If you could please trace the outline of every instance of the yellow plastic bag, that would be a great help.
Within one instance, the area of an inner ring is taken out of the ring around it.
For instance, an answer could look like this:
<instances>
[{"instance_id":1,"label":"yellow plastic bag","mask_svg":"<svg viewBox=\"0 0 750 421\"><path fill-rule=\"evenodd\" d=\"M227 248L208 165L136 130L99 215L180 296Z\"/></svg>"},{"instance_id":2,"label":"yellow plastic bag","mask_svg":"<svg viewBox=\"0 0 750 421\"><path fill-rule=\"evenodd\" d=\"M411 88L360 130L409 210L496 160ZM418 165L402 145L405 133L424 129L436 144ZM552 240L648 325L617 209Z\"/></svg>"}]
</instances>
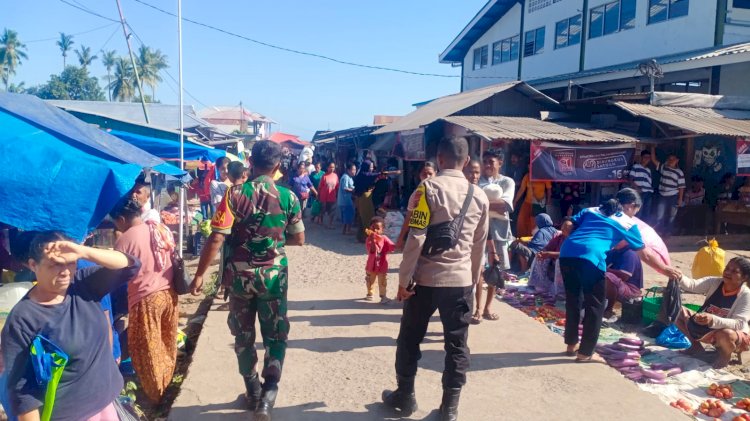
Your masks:
<instances>
[{"instance_id":1,"label":"yellow plastic bag","mask_svg":"<svg viewBox=\"0 0 750 421\"><path fill-rule=\"evenodd\" d=\"M709 243L709 245L701 248L697 253L694 259L692 267L692 274L693 278L698 279L709 276L722 276L725 266L725 251L719 247L718 242L713 238Z\"/></svg>"}]
</instances>

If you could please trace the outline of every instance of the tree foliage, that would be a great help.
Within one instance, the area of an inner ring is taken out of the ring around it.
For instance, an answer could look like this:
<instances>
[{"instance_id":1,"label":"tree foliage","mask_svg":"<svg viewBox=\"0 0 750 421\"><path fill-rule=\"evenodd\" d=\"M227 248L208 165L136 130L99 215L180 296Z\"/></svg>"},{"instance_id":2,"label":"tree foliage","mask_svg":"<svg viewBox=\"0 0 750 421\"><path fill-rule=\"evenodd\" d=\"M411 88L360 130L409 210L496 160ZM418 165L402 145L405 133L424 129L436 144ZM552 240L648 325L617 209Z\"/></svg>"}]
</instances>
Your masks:
<instances>
[{"instance_id":1,"label":"tree foliage","mask_svg":"<svg viewBox=\"0 0 750 421\"><path fill-rule=\"evenodd\" d=\"M71 50L74 43L72 35L68 35L60 31L60 39L56 43L62 53L64 69L67 67L66 59L67 57L67 53Z\"/></svg>"},{"instance_id":2,"label":"tree foliage","mask_svg":"<svg viewBox=\"0 0 750 421\"><path fill-rule=\"evenodd\" d=\"M135 93L135 81L133 69L130 61L126 57L121 57L116 60L114 71L114 78L110 85L113 99L123 102L127 102L131 100Z\"/></svg>"},{"instance_id":3,"label":"tree foliage","mask_svg":"<svg viewBox=\"0 0 750 421\"><path fill-rule=\"evenodd\" d=\"M161 70L166 69L168 65L167 57L159 49L153 50L149 46L142 45L138 52L137 62L139 75L144 85L147 85L151 87L152 93L151 97L155 98L155 93L156 87L162 80L160 74Z\"/></svg>"},{"instance_id":4,"label":"tree foliage","mask_svg":"<svg viewBox=\"0 0 750 421\"><path fill-rule=\"evenodd\" d=\"M52 75L49 81L45 84L28 90L27 92L38 96L43 99L80 100L103 101L105 97L96 77L90 76L87 70L83 68L73 66L69 66L59 75Z\"/></svg>"},{"instance_id":5,"label":"tree foliage","mask_svg":"<svg viewBox=\"0 0 750 421\"><path fill-rule=\"evenodd\" d=\"M117 54L115 50L106 51L102 50L101 53L102 64L104 65L107 71L107 86L108 100L112 102L112 84L111 73L116 64L117 58Z\"/></svg>"},{"instance_id":6,"label":"tree foliage","mask_svg":"<svg viewBox=\"0 0 750 421\"><path fill-rule=\"evenodd\" d=\"M0 76L5 86L5 90L8 91L11 76L15 75L17 67L21 65L23 60L29 59L26 53L26 46L19 40L17 32L6 28L0 36Z\"/></svg>"},{"instance_id":7,"label":"tree foliage","mask_svg":"<svg viewBox=\"0 0 750 421\"><path fill-rule=\"evenodd\" d=\"M83 45L81 45L78 50L74 50L77 56L80 64L82 68L86 69L94 60L99 57L91 54L91 48Z\"/></svg>"}]
</instances>

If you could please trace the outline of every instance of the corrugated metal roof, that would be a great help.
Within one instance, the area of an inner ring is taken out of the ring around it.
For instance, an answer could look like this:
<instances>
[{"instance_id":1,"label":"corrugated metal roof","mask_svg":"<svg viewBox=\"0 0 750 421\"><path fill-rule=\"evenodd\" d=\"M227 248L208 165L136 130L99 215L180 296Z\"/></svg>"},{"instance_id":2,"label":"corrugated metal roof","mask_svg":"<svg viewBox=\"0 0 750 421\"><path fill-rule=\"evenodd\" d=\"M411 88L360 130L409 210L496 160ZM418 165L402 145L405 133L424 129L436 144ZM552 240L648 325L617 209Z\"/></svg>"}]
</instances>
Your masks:
<instances>
[{"instance_id":1,"label":"corrugated metal roof","mask_svg":"<svg viewBox=\"0 0 750 421\"><path fill-rule=\"evenodd\" d=\"M374 132L377 135L392 132L417 129L440 119L457 113L507 90L515 89L532 100L543 104L549 107L558 107L559 103L523 82L515 81L463 92L438 98Z\"/></svg>"},{"instance_id":2,"label":"corrugated metal roof","mask_svg":"<svg viewBox=\"0 0 750 421\"><path fill-rule=\"evenodd\" d=\"M256 112L237 106L213 106L211 107L200 110L197 115L201 118L208 120L214 119L217 120L237 120L238 122L243 118L247 121L255 121L275 124L277 123L273 120Z\"/></svg>"},{"instance_id":3,"label":"corrugated metal roof","mask_svg":"<svg viewBox=\"0 0 750 421\"><path fill-rule=\"evenodd\" d=\"M692 133L703 135L714 135L738 137L750 136L750 111L742 110L689 107L663 106L615 101L613 105L624 110L633 115L647 118L655 121L673 126Z\"/></svg>"},{"instance_id":4,"label":"corrugated metal roof","mask_svg":"<svg viewBox=\"0 0 750 421\"><path fill-rule=\"evenodd\" d=\"M654 59L661 65L680 62L696 61L711 58L750 52L750 43L741 43L728 46L712 47L657 57L645 57L642 59L625 63L592 69L579 72L565 74L531 80L526 82L533 85L542 85L548 83L571 80L602 74L613 73L637 69L638 65L646 60Z\"/></svg>"},{"instance_id":5,"label":"corrugated metal roof","mask_svg":"<svg viewBox=\"0 0 750 421\"><path fill-rule=\"evenodd\" d=\"M470 132L489 140L502 139L536 140L557 141L584 142L614 142L629 143L638 142L638 138L626 134L594 128L594 127L580 124L553 122L524 117L471 116L455 116L443 118L443 120L465 128Z\"/></svg>"},{"instance_id":6,"label":"corrugated metal roof","mask_svg":"<svg viewBox=\"0 0 750 421\"><path fill-rule=\"evenodd\" d=\"M92 101L57 100L47 100L48 103L65 110L109 118L120 121L171 132L179 131L179 106L175 105L150 103L146 105L150 123L146 123L141 103L136 103ZM184 127L188 129L196 127L212 127L212 124L199 118L192 106L187 105L183 107L184 121Z\"/></svg>"}]
</instances>

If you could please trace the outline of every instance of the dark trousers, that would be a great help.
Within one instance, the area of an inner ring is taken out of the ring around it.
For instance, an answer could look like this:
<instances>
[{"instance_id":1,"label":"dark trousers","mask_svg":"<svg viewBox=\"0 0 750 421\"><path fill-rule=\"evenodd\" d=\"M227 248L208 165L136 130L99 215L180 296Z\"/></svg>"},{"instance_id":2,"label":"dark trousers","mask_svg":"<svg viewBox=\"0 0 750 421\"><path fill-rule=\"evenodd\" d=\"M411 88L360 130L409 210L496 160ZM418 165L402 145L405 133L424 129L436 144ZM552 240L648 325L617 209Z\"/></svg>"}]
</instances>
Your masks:
<instances>
[{"instance_id":1,"label":"dark trousers","mask_svg":"<svg viewBox=\"0 0 750 421\"><path fill-rule=\"evenodd\" d=\"M405 301L398 339L395 364L397 375L405 377L415 377L421 355L420 345L426 333L429 321L433 313L438 309L444 332L445 365L442 379L443 388L461 388L466 382L466 373L470 365L470 354L467 342L469 325L472 313L474 293L472 287L443 287L439 288L416 286L415 295Z\"/></svg>"},{"instance_id":2,"label":"dark trousers","mask_svg":"<svg viewBox=\"0 0 750 421\"><path fill-rule=\"evenodd\" d=\"M640 195L642 199L642 205L640 209L637 214L637 217L645 222L650 223L653 218L653 209L652 205L653 201L653 192L641 192Z\"/></svg>"},{"instance_id":3,"label":"dark trousers","mask_svg":"<svg viewBox=\"0 0 750 421\"><path fill-rule=\"evenodd\" d=\"M588 260L577 258L560 258L560 268L566 290L566 305L565 342L568 346L578 344L578 328L580 321L580 310L584 308L583 328L579 353L588 356L592 355L599 336L605 304L605 296L606 286L604 273Z\"/></svg>"}]
</instances>

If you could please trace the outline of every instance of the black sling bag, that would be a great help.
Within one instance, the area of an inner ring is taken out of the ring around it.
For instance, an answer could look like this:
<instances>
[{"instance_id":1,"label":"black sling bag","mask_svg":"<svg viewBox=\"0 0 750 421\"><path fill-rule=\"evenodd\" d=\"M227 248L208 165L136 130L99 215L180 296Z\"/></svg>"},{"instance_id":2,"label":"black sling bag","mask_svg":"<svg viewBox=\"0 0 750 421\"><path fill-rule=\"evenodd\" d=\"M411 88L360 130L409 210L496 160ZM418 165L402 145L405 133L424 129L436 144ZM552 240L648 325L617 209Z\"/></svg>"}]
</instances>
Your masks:
<instances>
[{"instance_id":1,"label":"black sling bag","mask_svg":"<svg viewBox=\"0 0 750 421\"><path fill-rule=\"evenodd\" d=\"M465 216L467 212L473 196L474 186L470 183L468 193L458 216L452 220L427 227L426 239L422 251L422 255L427 256L433 256L444 252L456 247L463 225Z\"/></svg>"}]
</instances>

